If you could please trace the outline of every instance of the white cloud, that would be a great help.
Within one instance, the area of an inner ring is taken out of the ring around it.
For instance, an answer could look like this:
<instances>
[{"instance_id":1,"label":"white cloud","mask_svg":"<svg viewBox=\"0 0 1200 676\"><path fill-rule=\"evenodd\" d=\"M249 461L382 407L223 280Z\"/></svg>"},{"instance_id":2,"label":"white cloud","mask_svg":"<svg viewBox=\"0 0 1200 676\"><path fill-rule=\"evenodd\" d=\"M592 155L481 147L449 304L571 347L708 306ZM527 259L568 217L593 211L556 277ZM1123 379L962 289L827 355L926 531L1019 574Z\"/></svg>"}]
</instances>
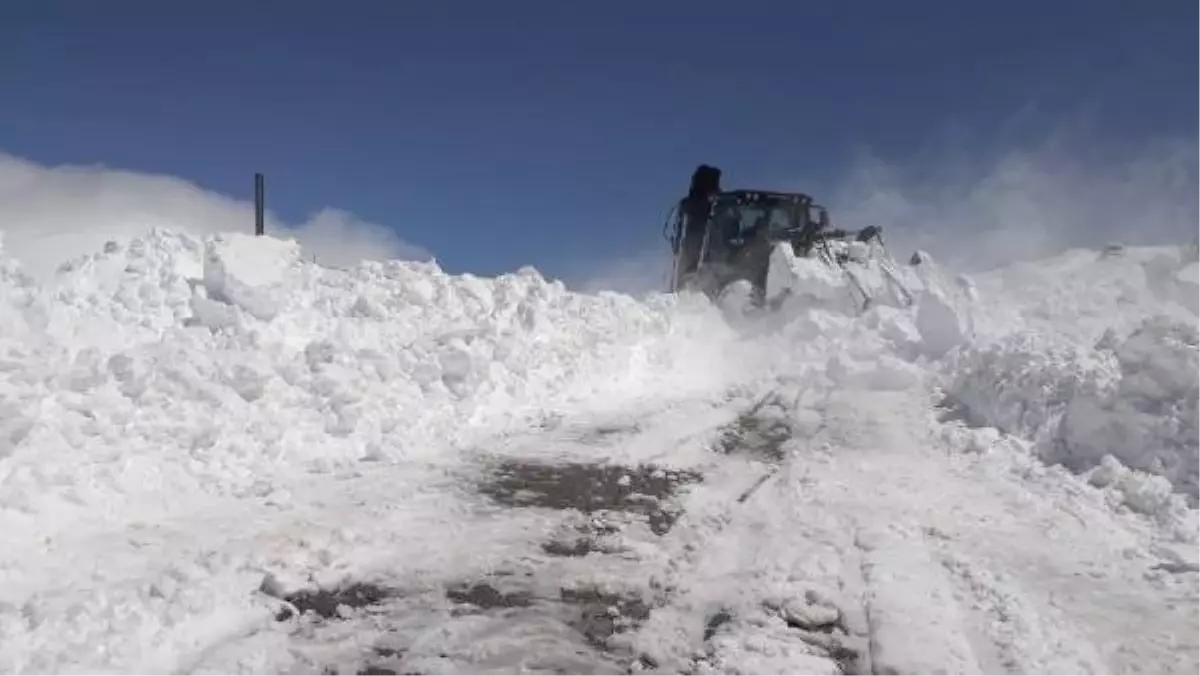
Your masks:
<instances>
[{"instance_id":1,"label":"white cloud","mask_svg":"<svg viewBox=\"0 0 1200 676\"><path fill-rule=\"evenodd\" d=\"M48 279L59 265L75 257L100 251L110 239L140 235L157 226L200 234L253 230L253 204L209 191L176 177L110 169L100 166L44 166L0 152L0 228L5 255L19 260L26 271L39 279ZM429 251L410 243L383 226L358 219L346 212L326 208L300 224L286 224L267 213L267 233L294 238L323 265L348 266L362 259L430 259Z\"/></svg>"}]
</instances>

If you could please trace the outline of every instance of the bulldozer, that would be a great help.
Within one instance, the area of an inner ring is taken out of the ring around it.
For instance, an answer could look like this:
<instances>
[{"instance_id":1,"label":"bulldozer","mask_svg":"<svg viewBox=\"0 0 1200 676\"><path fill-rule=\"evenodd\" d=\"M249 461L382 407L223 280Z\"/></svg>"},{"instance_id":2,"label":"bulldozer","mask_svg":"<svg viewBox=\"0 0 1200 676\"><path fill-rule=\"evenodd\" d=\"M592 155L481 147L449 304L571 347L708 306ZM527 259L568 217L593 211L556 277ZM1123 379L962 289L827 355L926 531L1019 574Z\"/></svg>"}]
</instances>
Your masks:
<instances>
[{"instance_id":1,"label":"bulldozer","mask_svg":"<svg viewBox=\"0 0 1200 676\"><path fill-rule=\"evenodd\" d=\"M778 306L792 290L773 282L773 266L790 266L796 260L818 263L845 277L838 286L845 286L853 302L861 311L886 298L889 305L908 306L915 300L883 243L882 228L873 225L857 230L833 229L827 209L805 193L748 189L722 190L720 169L703 163L693 172L688 194L675 205L663 226L674 256L668 292L697 291L716 301L733 286L747 290L752 307Z\"/></svg>"}]
</instances>

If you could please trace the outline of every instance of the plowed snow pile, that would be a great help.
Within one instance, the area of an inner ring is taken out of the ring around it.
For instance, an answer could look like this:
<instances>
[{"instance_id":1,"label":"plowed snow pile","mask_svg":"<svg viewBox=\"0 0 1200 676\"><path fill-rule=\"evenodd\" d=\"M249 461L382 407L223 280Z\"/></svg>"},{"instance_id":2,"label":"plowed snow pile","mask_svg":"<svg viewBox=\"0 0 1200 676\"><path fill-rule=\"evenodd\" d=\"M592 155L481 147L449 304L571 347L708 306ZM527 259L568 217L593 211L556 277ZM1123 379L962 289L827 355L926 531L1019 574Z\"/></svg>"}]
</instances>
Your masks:
<instances>
[{"instance_id":1,"label":"plowed snow pile","mask_svg":"<svg viewBox=\"0 0 1200 676\"><path fill-rule=\"evenodd\" d=\"M710 311L643 305L620 295L580 296L530 270L492 280L447 276L430 263L369 264L344 273L302 262L294 242L236 236L204 242L162 232L73 264L56 289L39 290L9 266L2 281L5 320L0 337L3 476L0 506L39 517L29 525L45 535L52 519L66 523L92 513L94 505L146 495L155 511L179 508L179 491L251 492L281 466L321 472L362 461L422 457L470 439L477 430L534 424L551 409L634 396L679 396L721 381L721 351L722 329Z\"/></svg>"},{"instance_id":2,"label":"plowed snow pile","mask_svg":"<svg viewBox=\"0 0 1200 676\"><path fill-rule=\"evenodd\" d=\"M294 242L232 235L204 240L162 230L70 263L53 284L39 287L0 257L0 671L113 671L345 673L550 672L1116 672L1196 670L1196 596L1197 342L1195 263L1177 249L1131 250L1106 258L1092 251L953 283L932 262L904 272L917 295L915 306L846 303L842 281L816 270L791 278L796 301L767 321L737 317L697 298L576 294L528 269L494 279L447 275L432 263L372 263L336 271L305 262Z\"/></svg>"},{"instance_id":3,"label":"plowed snow pile","mask_svg":"<svg viewBox=\"0 0 1200 676\"><path fill-rule=\"evenodd\" d=\"M1106 252L1074 251L1038 264L1020 264L979 278L981 297L998 300L983 317L981 336L970 348L959 352L942 368L947 395L974 423L988 425L1032 441L1039 457L1081 472L1095 469L1095 483L1114 487L1131 508L1180 525L1185 534L1194 530L1194 516L1182 503L1196 507L1198 460L1198 355L1196 262L1185 247L1157 247Z\"/></svg>"}]
</instances>

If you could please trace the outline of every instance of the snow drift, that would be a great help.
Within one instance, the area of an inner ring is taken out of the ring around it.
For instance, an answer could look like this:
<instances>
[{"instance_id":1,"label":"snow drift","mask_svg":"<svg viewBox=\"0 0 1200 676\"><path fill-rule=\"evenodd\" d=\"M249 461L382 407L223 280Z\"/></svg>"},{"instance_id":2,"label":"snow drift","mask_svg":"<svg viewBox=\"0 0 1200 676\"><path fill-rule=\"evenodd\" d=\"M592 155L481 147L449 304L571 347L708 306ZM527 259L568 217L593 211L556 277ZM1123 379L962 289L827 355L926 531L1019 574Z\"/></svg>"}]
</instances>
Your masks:
<instances>
[{"instance_id":1,"label":"snow drift","mask_svg":"<svg viewBox=\"0 0 1200 676\"><path fill-rule=\"evenodd\" d=\"M433 262L366 263L342 272L304 261L295 242L235 235L199 239L163 230L73 262L53 285L39 286L5 260L0 288L6 320L0 330L0 409L6 413L0 432L0 509L16 510L64 525L90 505L149 500L145 508L171 510L177 495L198 491L243 494L277 471L325 471L366 461L421 457L469 440L480 431L537 424L549 412L602 401L615 405L632 397L675 397L719 383L737 365L722 357L723 326L711 308L685 307L666 297L643 304L618 294L578 295L528 269L492 280L444 274Z\"/></svg>"},{"instance_id":2,"label":"snow drift","mask_svg":"<svg viewBox=\"0 0 1200 676\"><path fill-rule=\"evenodd\" d=\"M984 329L978 341L952 354L940 370L949 402L960 408L972 424L991 426L1032 441L1035 452L1046 462L1061 464L1077 472L1095 471L1095 484L1116 486L1129 508L1173 521L1180 511L1178 491L1194 508L1197 503L1197 467L1200 462L1200 440L1197 435L1198 391L1196 288L1190 277L1195 266L1184 247L1115 248L1102 252L1076 250L1040 264L1022 264L981 277L979 287L995 301L983 317ZM1118 466L1124 481L1115 481Z\"/></svg>"}]
</instances>

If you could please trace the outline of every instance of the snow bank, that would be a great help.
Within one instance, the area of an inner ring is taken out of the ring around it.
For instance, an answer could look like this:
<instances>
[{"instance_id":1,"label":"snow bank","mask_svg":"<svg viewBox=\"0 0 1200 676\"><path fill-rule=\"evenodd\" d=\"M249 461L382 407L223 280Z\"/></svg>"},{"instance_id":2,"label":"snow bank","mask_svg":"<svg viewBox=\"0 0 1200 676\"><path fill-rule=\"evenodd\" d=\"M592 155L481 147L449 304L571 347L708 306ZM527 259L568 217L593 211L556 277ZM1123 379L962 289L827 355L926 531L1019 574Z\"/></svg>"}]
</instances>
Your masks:
<instances>
[{"instance_id":1,"label":"snow bank","mask_svg":"<svg viewBox=\"0 0 1200 676\"><path fill-rule=\"evenodd\" d=\"M965 275L957 275L952 282L948 275L928 252L918 250L913 257L912 264L905 269L906 275L905 280L916 296L916 326L924 342L924 352L932 358L938 359L975 338L975 318L979 296L973 280Z\"/></svg>"},{"instance_id":2,"label":"snow bank","mask_svg":"<svg viewBox=\"0 0 1200 676\"><path fill-rule=\"evenodd\" d=\"M1028 331L958 354L946 368L945 393L974 424L991 426L1033 441L1036 452L1047 462L1061 464L1079 473L1098 467L1110 456L1128 467L1162 477L1162 483L1183 493L1196 506L1200 439L1197 432L1198 398L1197 326L1164 317L1149 318L1128 337L1118 340L1113 332L1091 349L1070 341ZM1132 494L1129 507L1154 514L1170 508L1164 500L1147 501Z\"/></svg>"},{"instance_id":3,"label":"snow bank","mask_svg":"<svg viewBox=\"0 0 1200 676\"><path fill-rule=\"evenodd\" d=\"M33 327L44 328L47 319L36 302L38 288L33 279L25 274L16 262L3 256L4 233L0 230L0 311L5 319L0 324L0 337L9 340L19 340L29 336Z\"/></svg>"},{"instance_id":4,"label":"snow bank","mask_svg":"<svg viewBox=\"0 0 1200 676\"><path fill-rule=\"evenodd\" d=\"M1081 392L1098 390L1104 387L1104 380L1115 377L1111 355L1036 332L1022 331L988 344L973 347L952 356L943 367L945 393L960 408L972 424L994 426L1003 432L1039 442L1045 441L1070 401Z\"/></svg>"},{"instance_id":5,"label":"snow bank","mask_svg":"<svg viewBox=\"0 0 1200 676\"><path fill-rule=\"evenodd\" d=\"M1112 455L1105 455L1096 468L1088 473L1088 481L1094 486L1107 489L1113 503L1119 506L1124 506L1135 512L1152 516L1166 528L1177 541L1195 543L1199 535L1200 513L1194 507L1190 509L1186 498L1175 491L1169 480L1162 476L1126 467Z\"/></svg>"},{"instance_id":6,"label":"snow bank","mask_svg":"<svg viewBox=\"0 0 1200 676\"><path fill-rule=\"evenodd\" d=\"M1173 284L1178 290L1178 303L1190 309L1200 311L1200 289L1200 264L1192 262L1181 267L1172 277Z\"/></svg>"},{"instance_id":7,"label":"snow bank","mask_svg":"<svg viewBox=\"0 0 1200 676\"><path fill-rule=\"evenodd\" d=\"M1106 380L1104 387L1081 393L1070 401L1063 413L1048 459L1078 471L1095 467L1107 456L1115 457L1128 467L1160 476L1186 494L1195 506L1197 498L1197 478L1200 471L1200 424L1200 367L1197 328L1164 318L1155 318L1147 321L1129 337L1111 349L1119 368L1119 378Z\"/></svg>"},{"instance_id":8,"label":"snow bank","mask_svg":"<svg viewBox=\"0 0 1200 676\"><path fill-rule=\"evenodd\" d=\"M115 516L129 509L178 510L178 496L197 491L238 495L256 491L277 471L327 471L364 462L422 456L506 427L537 424L549 410L600 402L615 406L631 397L671 397L713 387L736 372L737 360L724 352L725 326L714 309L662 296L644 303L619 294L578 295L528 269L492 280L446 274L431 262L368 263L340 272L303 261L294 242L235 235L197 238L161 231L73 262L52 287L36 287L5 261L0 289L6 320L0 334L0 410L5 413L0 433L0 514L42 514L41 529L102 504Z\"/></svg>"},{"instance_id":9,"label":"snow bank","mask_svg":"<svg viewBox=\"0 0 1200 676\"><path fill-rule=\"evenodd\" d=\"M244 235L235 235L229 239L218 239L207 243L203 279L207 298L239 308L260 321L270 321L278 314L292 284L297 281L292 273L298 270L301 257L299 245L295 241L261 238L251 239Z\"/></svg>"},{"instance_id":10,"label":"snow bank","mask_svg":"<svg viewBox=\"0 0 1200 676\"><path fill-rule=\"evenodd\" d=\"M944 294L932 290L922 292L917 303L916 326L923 340L926 353L935 358L940 358L952 350L968 342L970 338L970 331L958 309Z\"/></svg>"},{"instance_id":11,"label":"snow bank","mask_svg":"<svg viewBox=\"0 0 1200 676\"><path fill-rule=\"evenodd\" d=\"M1130 509L1160 516L1179 511L1170 502L1171 489L1182 494L1193 507L1197 502L1197 466L1200 462L1200 441L1197 437L1197 308L1196 257L1185 247L1112 247L1101 250L1073 250L1048 260L1017 264L979 276L972 292L980 299L972 316L974 336L965 348L949 353L939 376L948 399L974 424L988 426L1031 440L1040 459L1079 472L1097 472L1097 484L1117 489ZM1118 474L1109 464L1116 462L1124 469Z\"/></svg>"},{"instance_id":12,"label":"snow bank","mask_svg":"<svg viewBox=\"0 0 1200 676\"><path fill-rule=\"evenodd\" d=\"M1109 329L1126 336L1148 316L1161 315L1195 322L1200 302L1197 283L1189 281L1196 265L1184 246L1118 248L1115 252L1102 252L1091 249L1074 249L1050 259L1014 264L976 277L977 290L988 308L977 327L984 337L993 338L1011 333L1014 328L1029 329L1062 336L1081 344L1093 345Z\"/></svg>"},{"instance_id":13,"label":"snow bank","mask_svg":"<svg viewBox=\"0 0 1200 676\"><path fill-rule=\"evenodd\" d=\"M785 322L770 333L745 342L741 349L748 352L744 362L751 372L761 373L770 383L796 383L808 390L826 392L840 388L862 390L897 391L919 388L925 383L927 373L924 342L915 325L912 310L877 305L856 317L824 310L814 309L786 317Z\"/></svg>"}]
</instances>

